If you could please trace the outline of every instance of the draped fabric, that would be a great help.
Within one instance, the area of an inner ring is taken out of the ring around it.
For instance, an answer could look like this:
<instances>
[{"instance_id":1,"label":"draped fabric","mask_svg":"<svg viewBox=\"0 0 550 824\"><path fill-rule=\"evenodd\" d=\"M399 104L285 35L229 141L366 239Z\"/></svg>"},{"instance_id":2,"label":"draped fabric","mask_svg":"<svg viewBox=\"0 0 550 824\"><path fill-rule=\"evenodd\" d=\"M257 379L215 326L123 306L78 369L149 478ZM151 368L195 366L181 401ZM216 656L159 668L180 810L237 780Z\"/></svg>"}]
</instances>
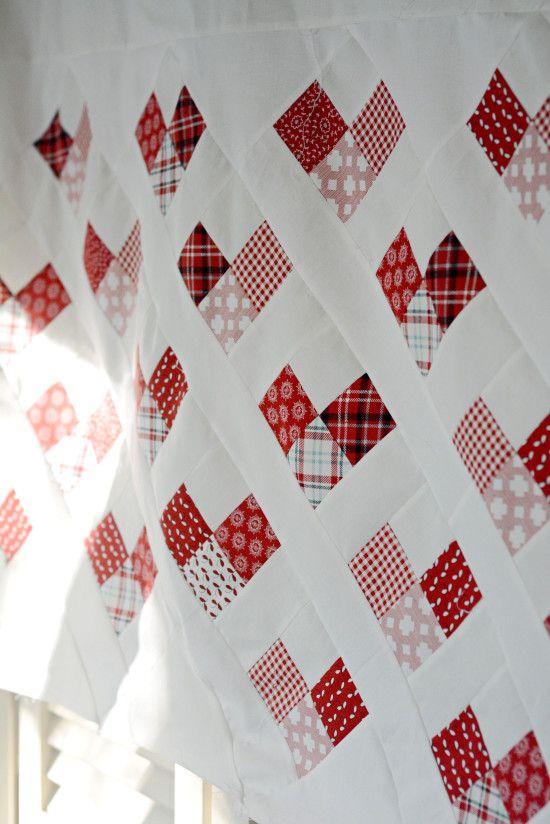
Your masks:
<instances>
[{"instance_id":1,"label":"draped fabric","mask_svg":"<svg viewBox=\"0 0 550 824\"><path fill-rule=\"evenodd\" d=\"M331 0L136 2L6 2L0 11L0 456L0 688L55 702L101 724L104 733L183 764L224 789L259 824L374 822L378 824L523 824L550 820L550 5L540 0L417 1Z\"/></svg>"}]
</instances>

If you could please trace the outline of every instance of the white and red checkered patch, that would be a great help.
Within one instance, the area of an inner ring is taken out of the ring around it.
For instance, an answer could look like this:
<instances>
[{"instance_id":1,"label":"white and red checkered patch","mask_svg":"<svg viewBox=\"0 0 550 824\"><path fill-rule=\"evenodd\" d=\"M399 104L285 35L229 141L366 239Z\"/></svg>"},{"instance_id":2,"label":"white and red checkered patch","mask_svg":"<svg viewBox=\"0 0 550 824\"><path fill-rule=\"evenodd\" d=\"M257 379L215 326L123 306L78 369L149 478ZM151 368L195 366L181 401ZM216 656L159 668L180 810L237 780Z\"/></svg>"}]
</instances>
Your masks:
<instances>
[{"instance_id":1,"label":"white and red checkered patch","mask_svg":"<svg viewBox=\"0 0 550 824\"><path fill-rule=\"evenodd\" d=\"M502 465L512 457L513 449L490 411L482 398L478 398L461 420L453 436L453 442L466 467L470 473L480 492L483 493Z\"/></svg>"},{"instance_id":2,"label":"white and red checkered patch","mask_svg":"<svg viewBox=\"0 0 550 824\"><path fill-rule=\"evenodd\" d=\"M12 488L0 506L0 552L3 553L5 560L8 561L18 552L26 540L32 529L31 524L15 491Z\"/></svg>"},{"instance_id":3,"label":"white and red checkered patch","mask_svg":"<svg viewBox=\"0 0 550 824\"><path fill-rule=\"evenodd\" d=\"M505 808L492 770L486 776L476 781L465 794L454 801L454 808L458 824L511 824Z\"/></svg>"},{"instance_id":4,"label":"white and red checkered patch","mask_svg":"<svg viewBox=\"0 0 550 824\"><path fill-rule=\"evenodd\" d=\"M257 309L261 310L291 270L292 264L267 222L263 221L238 254L231 266L241 285Z\"/></svg>"},{"instance_id":5,"label":"white and red checkered patch","mask_svg":"<svg viewBox=\"0 0 550 824\"><path fill-rule=\"evenodd\" d=\"M137 414L137 431L138 437L144 448L150 464L153 463L160 447L168 435L168 429L164 419L159 410L156 402L146 387L141 397L139 408Z\"/></svg>"},{"instance_id":6,"label":"white and red checkered patch","mask_svg":"<svg viewBox=\"0 0 550 824\"><path fill-rule=\"evenodd\" d=\"M536 126L537 130L550 149L550 95L542 105L534 118L534 122Z\"/></svg>"},{"instance_id":7,"label":"white and red checkered patch","mask_svg":"<svg viewBox=\"0 0 550 824\"><path fill-rule=\"evenodd\" d=\"M379 174L398 141L405 128L405 123L393 98L383 81L380 81L375 91L363 109L351 125L350 130L356 142L364 154L375 174Z\"/></svg>"},{"instance_id":8,"label":"white and red checkered patch","mask_svg":"<svg viewBox=\"0 0 550 824\"><path fill-rule=\"evenodd\" d=\"M126 558L119 568L101 584L101 594L108 614L112 622L116 633L120 634L135 617L142 607L144 600L139 584L135 576L130 558Z\"/></svg>"},{"instance_id":9,"label":"white and red checkered patch","mask_svg":"<svg viewBox=\"0 0 550 824\"><path fill-rule=\"evenodd\" d=\"M16 298L10 296L0 304L0 355L7 359L23 350L33 337L32 322Z\"/></svg>"},{"instance_id":10,"label":"white and red checkered patch","mask_svg":"<svg viewBox=\"0 0 550 824\"><path fill-rule=\"evenodd\" d=\"M166 132L161 148L150 171L152 182L154 192L159 202L160 208L163 214L166 215L177 189L183 174L183 169L175 149L170 133Z\"/></svg>"},{"instance_id":11,"label":"white and red checkered patch","mask_svg":"<svg viewBox=\"0 0 550 824\"><path fill-rule=\"evenodd\" d=\"M282 721L307 693L307 684L281 639L277 640L252 667L248 673L255 686L270 710L276 721Z\"/></svg>"},{"instance_id":12,"label":"white and red checkered patch","mask_svg":"<svg viewBox=\"0 0 550 824\"><path fill-rule=\"evenodd\" d=\"M118 255L118 260L123 269L137 288L139 277L139 271L142 264L141 233L139 221L136 221L132 229L124 243Z\"/></svg>"}]
</instances>

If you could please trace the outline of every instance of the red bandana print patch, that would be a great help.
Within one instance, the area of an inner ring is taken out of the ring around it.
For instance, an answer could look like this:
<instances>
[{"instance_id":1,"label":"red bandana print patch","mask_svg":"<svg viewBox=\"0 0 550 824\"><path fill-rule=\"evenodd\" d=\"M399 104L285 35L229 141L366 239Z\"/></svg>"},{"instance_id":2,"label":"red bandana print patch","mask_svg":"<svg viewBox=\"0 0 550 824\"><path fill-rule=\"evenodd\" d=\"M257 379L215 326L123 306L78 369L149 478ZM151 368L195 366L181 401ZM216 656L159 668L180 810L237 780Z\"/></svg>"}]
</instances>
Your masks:
<instances>
[{"instance_id":1,"label":"red bandana print patch","mask_svg":"<svg viewBox=\"0 0 550 824\"><path fill-rule=\"evenodd\" d=\"M229 264L202 224L198 223L183 247L178 264L181 275L194 302L198 305L216 284L229 267Z\"/></svg>"},{"instance_id":2,"label":"red bandana print patch","mask_svg":"<svg viewBox=\"0 0 550 824\"><path fill-rule=\"evenodd\" d=\"M454 233L450 232L439 245L430 258L426 272L426 284L433 302L439 324L444 332L472 298L485 288L485 284L478 270Z\"/></svg>"},{"instance_id":3,"label":"red bandana print patch","mask_svg":"<svg viewBox=\"0 0 550 824\"><path fill-rule=\"evenodd\" d=\"M26 286L17 293L16 298L25 311L31 322L32 333L36 334L41 331L70 303L70 299L62 283L51 264L47 264Z\"/></svg>"},{"instance_id":4,"label":"red bandana print patch","mask_svg":"<svg viewBox=\"0 0 550 824\"><path fill-rule=\"evenodd\" d=\"M210 536L212 533L195 504L187 492L184 484L182 484L164 510L160 524L168 547L178 565L181 569L191 557Z\"/></svg>"},{"instance_id":5,"label":"red bandana print patch","mask_svg":"<svg viewBox=\"0 0 550 824\"><path fill-rule=\"evenodd\" d=\"M61 123L58 110L54 116L48 128L38 140L33 144L38 151L49 165L56 177L60 177L67 160L68 155L73 142L72 137L66 132Z\"/></svg>"},{"instance_id":6,"label":"red bandana print patch","mask_svg":"<svg viewBox=\"0 0 550 824\"><path fill-rule=\"evenodd\" d=\"M50 387L27 411L28 418L35 431L41 447L46 452L62 438L72 432L78 421L75 411L62 384L58 383Z\"/></svg>"},{"instance_id":7,"label":"red bandana print patch","mask_svg":"<svg viewBox=\"0 0 550 824\"><path fill-rule=\"evenodd\" d=\"M544 418L519 449L518 453L526 467L546 497L550 499L550 414Z\"/></svg>"},{"instance_id":8,"label":"red bandana print patch","mask_svg":"<svg viewBox=\"0 0 550 824\"><path fill-rule=\"evenodd\" d=\"M386 253L378 269L376 275L398 322L402 322L405 318L407 307L422 281L422 277L417 264L409 241L404 229L401 230Z\"/></svg>"},{"instance_id":9,"label":"red bandana print patch","mask_svg":"<svg viewBox=\"0 0 550 824\"><path fill-rule=\"evenodd\" d=\"M532 730L498 763L494 770L495 776L500 794L510 818L510 824L526 824L546 805L550 802L550 777L536 738Z\"/></svg>"},{"instance_id":10,"label":"red bandana print patch","mask_svg":"<svg viewBox=\"0 0 550 824\"><path fill-rule=\"evenodd\" d=\"M452 722L433 738L431 744L442 778L451 801L459 797L469 789L476 781L484 776L491 768L490 760L480 728L472 708L468 706Z\"/></svg>"},{"instance_id":11,"label":"red bandana print patch","mask_svg":"<svg viewBox=\"0 0 550 824\"><path fill-rule=\"evenodd\" d=\"M98 526L93 530L85 541L85 545L97 579L100 585L113 575L126 560L128 556L122 537L112 514L108 513Z\"/></svg>"},{"instance_id":12,"label":"red bandana print patch","mask_svg":"<svg viewBox=\"0 0 550 824\"><path fill-rule=\"evenodd\" d=\"M347 129L346 124L330 99L322 89L316 80L291 106L273 126L297 160L308 173L327 156Z\"/></svg>"},{"instance_id":13,"label":"red bandana print patch","mask_svg":"<svg viewBox=\"0 0 550 824\"><path fill-rule=\"evenodd\" d=\"M278 639L251 668L248 673L254 685L266 703L276 721L282 721L307 693L307 684L281 639Z\"/></svg>"},{"instance_id":14,"label":"red bandana print patch","mask_svg":"<svg viewBox=\"0 0 550 824\"><path fill-rule=\"evenodd\" d=\"M312 689L311 694L315 706L333 744L336 745L358 725L362 719L368 715L368 711L363 703L355 685L342 659L338 658Z\"/></svg>"},{"instance_id":15,"label":"red bandana print patch","mask_svg":"<svg viewBox=\"0 0 550 824\"><path fill-rule=\"evenodd\" d=\"M187 391L188 387L187 381L181 365L172 349L168 347L157 365L149 382L149 389L169 430L173 423L181 402Z\"/></svg>"},{"instance_id":16,"label":"red bandana print patch","mask_svg":"<svg viewBox=\"0 0 550 824\"><path fill-rule=\"evenodd\" d=\"M455 540L439 557L433 566L425 572L421 579L421 586L445 634L448 638L460 625L469 614L482 597L471 571L457 542Z\"/></svg>"},{"instance_id":17,"label":"red bandana print patch","mask_svg":"<svg viewBox=\"0 0 550 824\"><path fill-rule=\"evenodd\" d=\"M243 579L249 580L280 546L279 542L265 515L253 495L249 495L226 519L214 533L216 540L231 562L233 566Z\"/></svg>"},{"instance_id":18,"label":"red bandana print patch","mask_svg":"<svg viewBox=\"0 0 550 824\"><path fill-rule=\"evenodd\" d=\"M272 429L286 455L293 444L303 433L308 424L318 415L291 367L287 365L269 388L260 404L260 408L269 425Z\"/></svg>"},{"instance_id":19,"label":"red bandana print patch","mask_svg":"<svg viewBox=\"0 0 550 824\"><path fill-rule=\"evenodd\" d=\"M32 529L31 524L15 491L12 488L0 506L0 554L2 552L6 561L10 561L20 549L29 535Z\"/></svg>"},{"instance_id":20,"label":"red bandana print patch","mask_svg":"<svg viewBox=\"0 0 550 824\"><path fill-rule=\"evenodd\" d=\"M139 536L134 549L130 556L135 576L139 584L144 599L147 599L152 589L157 572L157 570L151 550L145 526Z\"/></svg>"}]
</instances>

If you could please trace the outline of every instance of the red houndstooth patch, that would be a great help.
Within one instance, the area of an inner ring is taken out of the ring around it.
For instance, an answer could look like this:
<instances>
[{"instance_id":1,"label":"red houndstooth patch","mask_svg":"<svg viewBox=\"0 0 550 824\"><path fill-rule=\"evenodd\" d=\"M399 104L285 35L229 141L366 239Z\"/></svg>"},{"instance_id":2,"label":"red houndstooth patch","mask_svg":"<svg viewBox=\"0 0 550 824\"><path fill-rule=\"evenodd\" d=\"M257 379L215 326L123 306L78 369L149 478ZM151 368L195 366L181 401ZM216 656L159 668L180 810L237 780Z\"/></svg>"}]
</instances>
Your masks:
<instances>
[{"instance_id":1,"label":"red houndstooth patch","mask_svg":"<svg viewBox=\"0 0 550 824\"><path fill-rule=\"evenodd\" d=\"M308 424L318 415L291 367L287 365L269 388L260 404L260 408L269 425L272 429L286 455L293 444L303 433Z\"/></svg>"},{"instance_id":2,"label":"red houndstooth patch","mask_svg":"<svg viewBox=\"0 0 550 824\"><path fill-rule=\"evenodd\" d=\"M512 748L509 752L495 767L494 773L500 794L509 816L511 824L526 824L543 808L550 803L550 776L538 743L534 733L531 731Z\"/></svg>"},{"instance_id":3,"label":"red houndstooth patch","mask_svg":"<svg viewBox=\"0 0 550 824\"><path fill-rule=\"evenodd\" d=\"M297 160L308 173L327 156L347 129L346 124L330 99L316 80L290 107L273 126Z\"/></svg>"},{"instance_id":4,"label":"red houndstooth patch","mask_svg":"<svg viewBox=\"0 0 550 824\"><path fill-rule=\"evenodd\" d=\"M550 499L550 414L544 418L519 449L518 453L526 467L546 497Z\"/></svg>"},{"instance_id":5,"label":"red houndstooth patch","mask_svg":"<svg viewBox=\"0 0 550 824\"><path fill-rule=\"evenodd\" d=\"M117 571L127 559L128 555L121 535L112 513L108 513L95 529L91 533L85 541L85 546L99 584L101 585Z\"/></svg>"},{"instance_id":6,"label":"red houndstooth patch","mask_svg":"<svg viewBox=\"0 0 550 824\"><path fill-rule=\"evenodd\" d=\"M166 131L165 123L155 94L152 93L147 103L136 128L135 134L143 156L148 171L151 171L154 162L162 144Z\"/></svg>"},{"instance_id":7,"label":"red houndstooth patch","mask_svg":"<svg viewBox=\"0 0 550 824\"><path fill-rule=\"evenodd\" d=\"M88 222L84 248L84 264L92 290L96 293L109 267L114 259L113 255L97 234L90 223Z\"/></svg>"},{"instance_id":8,"label":"red houndstooth patch","mask_svg":"<svg viewBox=\"0 0 550 824\"><path fill-rule=\"evenodd\" d=\"M513 449L483 400L479 398L468 411L459 424L453 436L453 442L470 474L482 494L498 471L513 455Z\"/></svg>"},{"instance_id":9,"label":"red houndstooth patch","mask_svg":"<svg viewBox=\"0 0 550 824\"><path fill-rule=\"evenodd\" d=\"M472 709L469 705L446 727L432 739L431 745L447 792L451 801L455 800L465 793L479 779L485 776L492 766L478 722Z\"/></svg>"},{"instance_id":10,"label":"red houndstooth patch","mask_svg":"<svg viewBox=\"0 0 550 824\"><path fill-rule=\"evenodd\" d=\"M27 415L43 450L47 451L52 447L62 438L72 432L78 421L75 411L61 382L50 387L27 411Z\"/></svg>"},{"instance_id":11,"label":"red houndstooth patch","mask_svg":"<svg viewBox=\"0 0 550 824\"><path fill-rule=\"evenodd\" d=\"M130 556L131 561L135 577L140 587L144 601L148 597L153 587L157 571L148 538L146 528L144 527L138 538L134 549Z\"/></svg>"},{"instance_id":12,"label":"red houndstooth patch","mask_svg":"<svg viewBox=\"0 0 550 824\"><path fill-rule=\"evenodd\" d=\"M15 491L12 488L0 506L0 553L3 553L5 560L9 562L21 548L32 530L31 524Z\"/></svg>"},{"instance_id":13,"label":"red houndstooth patch","mask_svg":"<svg viewBox=\"0 0 550 824\"><path fill-rule=\"evenodd\" d=\"M390 525L386 523L365 546L349 561L349 567L366 597L376 617L380 619L416 581L414 574L406 555Z\"/></svg>"},{"instance_id":14,"label":"red houndstooth patch","mask_svg":"<svg viewBox=\"0 0 550 824\"><path fill-rule=\"evenodd\" d=\"M238 573L243 579L248 580L254 575L280 546L279 542L265 515L253 495L249 495L225 520L214 533L217 543L225 553Z\"/></svg>"},{"instance_id":15,"label":"red houndstooth patch","mask_svg":"<svg viewBox=\"0 0 550 824\"><path fill-rule=\"evenodd\" d=\"M178 264L181 275L194 302L198 305L216 284L229 267L229 264L202 224L198 223L183 247Z\"/></svg>"},{"instance_id":16,"label":"red houndstooth patch","mask_svg":"<svg viewBox=\"0 0 550 824\"><path fill-rule=\"evenodd\" d=\"M160 523L168 547L178 565L181 569L191 557L210 536L211 531L188 493L183 483L164 509Z\"/></svg>"},{"instance_id":17,"label":"red houndstooth patch","mask_svg":"<svg viewBox=\"0 0 550 824\"><path fill-rule=\"evenodd\" d=\"M188 389L187 380L183 371L181 365L172 349L168 347L156 367L149 382L149 389L165 422L168 429L172 427L176 415L182 400Z\"/></svg>"},{"instance_id":18,"label":"red houndstooth patch","mask_svg":"<svg viewBox=\"0 0 550 824\"><path fill-rule=\"evenodd\" d=\"M346 736L367 716L368 712L342 659L338 658L312 689L311 694L313 702L332 742L335 746Z\"/></svg>"},{"instance_id":19,"label":"red houndstooth patch","mask_svg":"<svg viewBox=\"0 0 550 824\"><path fill-rule=\"evenodd\" d=\"M307 693L307 684L281 639L278 639L254 665L248 672L249 676L277 722L285 718Z\"/></svg>"},{"instance_id":20,"label":"red houndstooth patch","mask_svg":"<svg viewBox=\"0 0 550 824\"><path fill-rule=\"evenodd\" d=\"M30 320L33 334L40 332L70 303L70 299L62 283L51 264L47 264L26 286L17 293L16 298L25 311Z\"/></svg>"},{"instance_id":21,"label":"red houndstooth patch","mask_svg":"<svg viewBox=\"0 0 550 824\"><path fill-rule=\"evenodd\" d=\"M206 123L185 85L181 91L169 130L170 136L180 162L185 170L189 163L195 148L203 132L206 128Z\"/></svg>"},{"instance_id":22,"label":"red houndstooth patch","mask_svg":"<svg viewBox=\"0 0 550 824\"><path fill-rule=\"evenodd\" d=\"M502 175L509 163L528 126L529 118L525 110L500 71L496 69L487 89L474 113L468 121L468 125L494 166L498 173Z\"/></svg>"},{"instance_id":23,"label":"red houndstooth patch","mask_svg":"<svg viewBox=\"0 0 550 824\"><path fill-rule=\"evenodd\" d=\"M48 127L41 137L33 144L48 164L56 177L60 177L67 160L73 141L72 137L66 132L61 123L59 111L57 111Z\"/></svg>"},{"instance_id":24,"label":"red houndstooth patch","mask_svg":"<svg viewBox=\"0 0 550 824\"><path fill-rule=\"evenodd\" d=\"M432 299L438 320L444 333L458 315L465 307L485 286L483 279L455 234L451 231L439 245L430 258L426 272L426 282L429 293Z\"/></svg>"},{"instance_id":25,"label":"red houndstooth patch","mask_svg":"<svg viewBox=\"0 0 550 824\"><path fill-rule=\"evenodd\" d=\"M320 416L333 437L345 453L351 464L354 465L387 434L395 428L395 423L368 375L364 374L355 381L322 412Z\"/></svg>"},{"instance_id":26,"label":"red houndstooth patch","mask_svg":"<svg viewBox=\"0 0 550 824\"><path fill-rule=\"evenodd\" d=\"M422 278L408 238L403 227L386 253L380 265L376 274L394 314L400 323L404 320L409 303L422 282Z\"/></svg>"},{"instance_id":27,"label":"red houndstooth patch","mask_svg":"<svg viewBox=\"0 0 550 824\"><path fill-rule=\"evenodd\" d=\"M256 230L232 263L231 268L246 293L259 312L292 269L292 264L267 222L265 220Z\"/></svg>"},{"instance_id":28,"label":"red houndstooth patch","mask_svg":"<svg viewBox=\"0 0 550 824\"><path fill-rule=\"evenodd\" d=\"M439 557L433 566L425 572L421 579L421 586L433 610L442 629L448 638L458 628L482 597L471 571L457 542L453 541L449 546Z\"/></svg>"},{"instance_id":29,"label":"red houndstooth patch","mask_svg":"<svg viewBox=\"0 0 550 824\"><path fill-rule=\"evenodd\" d=\"M365 156L375 175L379 174L397 143L405 127L405 123L393 98L383 81L380 81L375 91L363 109L350 127L351 132L357 144Z\"/></svg>"},{"instance_id":30,"label":"red houndstooth patch","mask_svg":"<svg viewBox=\"0 0 550 824\"><path fill-rule=\"evenodd\" d=\"M120 421L110 394L107 394L99 408L93 414L89 420L87 434L98 462L102 460L109 451L120 434L122 430Z\"/></svg>"}]
</instances>

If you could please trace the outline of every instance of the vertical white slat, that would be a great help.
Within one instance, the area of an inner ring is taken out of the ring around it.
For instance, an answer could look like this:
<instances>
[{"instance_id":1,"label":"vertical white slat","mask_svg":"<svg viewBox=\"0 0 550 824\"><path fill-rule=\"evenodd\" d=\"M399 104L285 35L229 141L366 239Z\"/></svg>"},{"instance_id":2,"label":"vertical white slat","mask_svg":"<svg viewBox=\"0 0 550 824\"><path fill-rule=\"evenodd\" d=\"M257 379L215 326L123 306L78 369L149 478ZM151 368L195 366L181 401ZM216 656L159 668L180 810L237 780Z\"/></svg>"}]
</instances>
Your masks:
<instances>
[{"instance_id":1,"label":"vertical white slat","mask_svg":"<svg viewBox=\"0 0 550 824\"><path fill-rule=\"evenodd\" d=\"M188 770L178 765L175 765L174 788L174 824L205 824L203 814L204 810L203 799L203 782L201 778Z\"/></svg>"},{"instance_id":2,"label":"vertical white slat","mask_svg":"<svg viewBox=\"0 0 550 824\"><path fill-rule=\"evenodd\" d=\"M18 717L18 768L19 776L18 799L19 824L26 824L39 820L48 803L51 786L47 778L47 759L48 749L46 733L47 710L43 702L21 697L17 699Z\"/></svg>"},{"instance_id":3,"label":"vertical white slat","mask_svg":"<svg viewBox=\"0 0 550 824\"><path fill-rule=\"evenodd\" d=\"M12 693L0 690L0 821L10 824L16 824L17 800L17 731L15 698Z\"/></svg>"}]
</instances>

